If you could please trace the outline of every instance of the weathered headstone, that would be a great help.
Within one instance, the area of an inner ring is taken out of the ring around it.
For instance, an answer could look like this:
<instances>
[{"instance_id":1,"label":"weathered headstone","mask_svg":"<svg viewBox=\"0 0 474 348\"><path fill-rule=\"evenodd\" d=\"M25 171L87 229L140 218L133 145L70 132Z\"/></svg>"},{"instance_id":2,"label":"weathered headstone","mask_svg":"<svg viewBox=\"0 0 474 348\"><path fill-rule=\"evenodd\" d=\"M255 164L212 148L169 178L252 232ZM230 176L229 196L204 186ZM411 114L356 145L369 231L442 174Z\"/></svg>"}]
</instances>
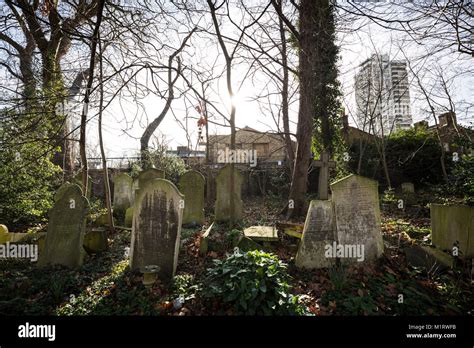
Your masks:
<instances>
[{"instance_id":1,"label":"weathered headstone","mask_svg":"<svg viewBox=\"0 0 474 348\"><path fill-rule=\"evenodd\" d=\"M329 267L335 264L336 258L326 257L326 250L327 246L332 246L336 239L333 205L331 201L327 200L311 200L304 227L302 236L295 259L295 263L297 267L311 269Z\"/></svg>"},{"instance_id":2,"label":"weathered headstone","mask_svg":"<svg viewBox=\"0 0 474 348\"><path fill-rule=\"evenodd\" d=\"M49 214L49 218L48 231L46 237L44 251L39 261L39 265L58 264L70 267L77 267L82 265L84 254L83 246L86 223L86 218L89 207L89 202L82 194L82 190L78 185L66 183L62 187L61 194L55 202Z\"/></svg>"},{"instance_id":3,"label":"weathered headstone","mask_svg":"<svg viewBox=\"0 0 474 348\"><path fill-rule=\"evenodd\" d=\"M415 184L408 182L406 182L401 184L401 188L403 193L413 193L415 192L414 185Z\"/></svg>"},{"instance_id":4,"label":"weathered headstone","mask_svg":"<svg viewBox=\"0 0 474 348\"><path fill-rule=\"evenodd\" d=\"M164 176L164 171L154 168L150 168L140 172L138 176L132 183L132 195L131 193L132 199L131 206L133 206L135 200L136 192L140 187L144 185L147 181L158 178L164 179L165 175Z\"/></svg>"},{"instance_id":5,"label":"weathered headstone","mask_svg":"<svg viewBox=\"0 0 474 348\"><path fill-rule=\"evenodd\" d=\"M201 173L192 170L185 173L180 177L179 184L180 193L184 194L185 199L185 203L183 215L183 225L202 225L204 222L204 198L205 178Z\"/></svg>"},{"instance_id":6,"label":"weathered headstone","mask_svg":"<svg viewBox=\"0 0 474 348\"><path fill-rule=\"evenodd\" d=\"M242 175L238 170L234 168L234 194L232 198L230 194L232 165L227 165L221 168L216 178L216 192L215 215L216 221L221 222L233 220L236 221L240 220L242 216L243 203L241 197L241 190L243 179ZM233 201L233 211L231 211L231 198Z\"/></svg>"},{"instance_id":7,"label":"weathered headstone","mask_svg":"<svg viewBox=\"0 0 474 348\"><path fill-rule=\"evenodd\" d=\"M154 179L160 178L163 179L164 177L164 171L155 168L151 168L143 171L139 173L138 178L138 184L139 188L144 185L147 181Z\"/></svg>"},{"instance_id":8,"label":"weathered headstone","mask_svg":"<svg viewBox=\"0 0 474 348\"><path fill-rule=\"evenodd\" d=\"M319 168L318 195L318 200L327 200L329 196L329 168L335 168L336 162L330 160L330 156L327 152L323 151L319 160L313 162L314 165Z\"/></svg>"},{"instance_id":9,"label":"weathered headstone","mask_svg":"<svg viewBox=\"0 0 474 348\"><path fill-rule=\"evenodd\" d=\"M474 207L463 205L448 205L430 204L430 212L432 235L432 243L440 249L446 250L452 255L453 247L457 247L458 257L465 257L469 258L474 256Z\"/></svg>"},{"instance_id":10,"label":"weathered headstone","mask_svg":"<svg viewBox=\"0 0 474 348\"><path fill-rule=\"evenodd\" d=\"M381 230L381 222L378 189L378 182L367 178L351 174L331 184L332 198L334 206L336 231L337 229L337 242L349 252L355 251L363 253L362 257L351 257L344 254L344 259L349 261L356 259L359 261L368 261L373 260L381 256L384 249Z\"/></svg>"},{"instance_id":11,"label":"weathered headstone","mask_svg":"<svg viewBox=\"0 0 474 348\"><path fill-rule=\"evenodd\" d=\"M84 248L87 252L92 254L102 252L108 249L108 245L107 234L105 229L93 229L86 233L84 237L84 245L83 243Z\"/></svg>"},{"instance_id":12,"label":"weathered headstone","mask_svg":"<svg viewBox=\"0 0 474 348\"><path fill-rule=\"evenodd\" d=\"M132 186L133 180L127 173L122 173L114 177L114 194L113 203L114 211L119 211L125 213L125 210L131 206L132 194Z\"/></svg>"},{"instance_id":13,"label":"weathered headstone","mask_svg":"<svg viewBox=\"0 0 474 348\"><path fill-rule=\"evenodd\" d=\"M181 209L184 198L172 182L164 179L153 179L145 182L137 192L133 210L134 211L132 232L130 262L131 269L135 270L139 270L146 266L158 266L160 279L166 281L170 280L174 275L177 267L183 209Z\"/></svg>"}]
</instances>

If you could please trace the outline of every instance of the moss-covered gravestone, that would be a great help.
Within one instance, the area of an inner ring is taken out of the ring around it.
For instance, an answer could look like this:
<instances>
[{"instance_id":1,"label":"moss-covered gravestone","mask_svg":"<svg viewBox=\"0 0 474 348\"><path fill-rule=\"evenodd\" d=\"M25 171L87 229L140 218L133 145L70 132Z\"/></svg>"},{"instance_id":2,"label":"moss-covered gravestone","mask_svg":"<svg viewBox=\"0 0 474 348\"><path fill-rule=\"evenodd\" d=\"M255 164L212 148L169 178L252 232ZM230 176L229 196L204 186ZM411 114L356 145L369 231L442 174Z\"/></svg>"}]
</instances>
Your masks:
<instances>
[{"instance_id":1,"label":"moss-covered gravestone","mask_svg":"<svg viewBox=\"0 0 474 348\"><path fill-rule=\"evenodd\" d=\"M89 202L82 194L82 190L78 185L66 183L61 188L53 207L50 211L49 215L48 230L45 242L44 251L39 260L39 266L60 264L69 267L74 268L82 265L83 259L85 253L83 247L86 223L86 218L89 208Z\"/></svg>"},{"instance_id":2,"label":"moss-covered gravestone","mask_svg":"<svg viewBox=\"0 0 474 348\"><path fill-rule=\"evenodd\" d=\"M102 252L108 249L108 245L107 234L105 229L96 228L91 230L85 234L84 238L84 242L83 246L86 251L91 254L98 253Z\"/></svg>"},{"instance_id":3,"label":"moss-covered gravestone","mask_svg":"<svg viewBox=\"0 0 474 348\"><path fill-rule=\"evenodd\" d=\"M474 207L463 205L448 205L430 204L430 212L432 235L432 243L442 250L447 250L451 255L456 247L457 256L469 258L474 256Z\"/></svg>"},{"instance_id":4,"label":"moss-covered gravestone","mask_svg":"<svg viewBox=\"0 0 474 348\"><path fill-rule=\"evenodd\" d=\"M119 212L125 214L126 209L131 206L132 194L132 186L133 180L127 173L122 173L114 177L114 192L113 203L114 211Z\"/></svg>"},{"instance_id":5,"label":"moss-covered gravestone","mask_svg":"<svg viewBox=\"0 0 474 348\"><path fill-rule=\"evenodd\" d=\"M159 266L158 276L161 280L168 281L174 276L177 266L183 210L184 197L178 190L174 184L167 180L163 179L153 179L145 182L136 193L136 197L133 209L134 210L130 254L130 265L132 270L138 270L142 269L146 266Z\"/></svg>"},{"instance_id":6,"label":"moss-covered gravestone","mask_svg":"<svg viewBox=\"0 0 474 348\"><path fill-rule=\"evenodd\" d=\"M179 184L180 193L184 194L185 199L185 203L183 215L183 225L202 225L204 222L204 196L205 178L201 173L192 170L185 173L180 177Z\"/></svg>"},{"instance_id":7,"label":"moss-covered gravestone","mask_svg":"<svg viewBox=\"0 0 474 348\"><path fill-rule=\"evenodd\" d=\"M132 183L132 195L131 206L133 206L135 200L136 192L136 191L148 181L150 180L159 178L164 179L165 177L164 171L154 168L150 168L140 172L138 176Z\"/></svg>"},{"instance_id":8,"label":"moss-covered gravestone","mask_svg":"<svg viewBox=\"0 0 474 348\"><path fill-rule=\"evenodd\" d=\"M164 171L154 168L150 168L143 171L139 173L138 178L138 182L139 188L145 184L146 182L150 180L159 178L164 179L165 175L164 176Z\"/></svg>"},{"instance_id":9,"label":"moss-covered gravestone","mask_svg":"<svg viewBox=\"0 0 474 348\"><path fill-rule=\"evenodd\" d=\"M216 178L216 192L215 215L216 221L221 222L233 220L237 221L242 219L242 215L243 203L241 197L241 190L243 179L242 175L238 170L234 168L234 183L233 198L230 193L232 168L232 165L225 165L219 172ZM231 211L231 198L233 201L233 211Z\"/></svg>"},{"instance_id":10,"label":"moss-covered gravestone","mask_svg":"<svg viewBox=\"0 0 474 348\"><path fill-rule=\"evenodd\" d=\"M125 227L131 228L132 227L133 219L133 207L131 207L127 209L125 213L125 219L124 223Z\"/></svg>"}]
</instances>

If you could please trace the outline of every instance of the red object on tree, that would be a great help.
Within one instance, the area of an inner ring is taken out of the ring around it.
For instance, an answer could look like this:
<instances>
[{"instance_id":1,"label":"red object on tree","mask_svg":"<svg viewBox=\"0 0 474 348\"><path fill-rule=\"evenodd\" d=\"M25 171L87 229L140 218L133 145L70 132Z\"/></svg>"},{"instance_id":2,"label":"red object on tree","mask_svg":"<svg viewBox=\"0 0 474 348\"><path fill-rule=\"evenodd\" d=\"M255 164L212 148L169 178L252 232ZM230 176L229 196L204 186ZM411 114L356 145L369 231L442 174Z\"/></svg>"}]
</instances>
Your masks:
<instances>
[{"instance_id":1,"label":"red object on tree","mask_svg":"<svg viewBox=\"0 0 474 348\"><path fill-rule=\"evenodd\" d=\"M207 122L205 118L203 117L201 117L198 121L197 123L199 127L201 127L205 126Z\"/></svg>"}]
</instances>

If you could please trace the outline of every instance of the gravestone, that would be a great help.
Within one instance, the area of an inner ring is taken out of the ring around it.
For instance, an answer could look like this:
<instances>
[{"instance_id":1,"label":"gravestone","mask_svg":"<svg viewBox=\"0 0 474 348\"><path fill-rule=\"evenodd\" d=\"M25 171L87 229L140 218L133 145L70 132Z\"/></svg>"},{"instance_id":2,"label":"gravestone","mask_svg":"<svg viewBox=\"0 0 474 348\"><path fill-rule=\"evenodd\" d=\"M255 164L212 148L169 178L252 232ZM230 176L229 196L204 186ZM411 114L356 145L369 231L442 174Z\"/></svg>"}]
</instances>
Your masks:
<instances>
[{"instance_id":1,"label":"gravestone","mask_svg":"<svg viewBox=\"0 0 474 348\"><path fill-rule=\"evenodd\" d=\"M415 192L414 185L413 183L407 182L401 184L402 193L413 193Z\"/></svg>"},{"instance_id":2,"label":"gravestone","mask_svg":"<svg viewBox=\"0 0 474 348\"><path fill-rule=\"evenodd\" d=\"M159 178L164 179L165 175L164 176L164 171L154 168L150 168L140 172L138 176L132 183L132 200L131 205L133 206L135 198L136 192L136 191L148 181L150 180Z\"/></svg>"},{"instance_id":3,"label":"gravestone","mask_svg":"<svg viewBox=\"0 0 474 348\"><path fill-rule=\"evenodd\" d=\"M84 242L83 246L86 251L91 254L98 253L108 250L108 245L107 234L105 229L97 228L96 229L92 229L85 234L84 238Z\"/></svg>"},{"instance_id":4,"label":"gravestone","mask_svg":"<svg viewBox=\"0 0 474 348\"><path fill-rule=\"evenodd\" d=\"M460 257L474 257L474 208L466 205L449 205L430 204L430 212L432 235L432 243L439 248L452 254L453 246L457 245Z\"/></svg>"},{"instance_id":5,"label":"gravestone","mask_svg":"<svg viewBox=\"0 0 474 348\"><path fill-rule=\"evenodd\" d=\"M299 244L295 260L296 267L310 269L329 267L335 264L335 258L328 258L325 253L327 245L332 246L336 239L336 235L334 227L334 214L332 202L328 200L311 200L303 230L302 238Z\"/></svg>"},{"instance_id":6,"label":"gravestone","mask_svg":"<svg viewBox=\"0 0 474 348\"><path fill-rule=\"evenodd\" d=\"M242 175L238 170L234 168L234 194L232 198L234 203L234 211L231 213L231 199L230 195L231 177L232 169L231 165L227 165L220 169L216 179L216 192L215 215L216 221L221 222L228 221L232 219L235 221L242 220L242 215L243 203L241 197L241 190L243 179Z\"/></svg>"},{"instance_id":7,"label":"gravestone","mask_svg":"<svg viewBox=\"0 0 474 348\"><path fill-rule=\"evenodd\" d=\"M244 231L244 236L256 241L270 242L274 242L278 241L278 233L276 228L272 226L253 226L246 228Z\"/></svg>"},{"instance_id":8,"label":"gravestone","mask_svg":"<svg viewBox=\"0 0 474 348\"><path fill-rule=\"evenodd\" d=\"M336 162L330 160L330 156L327 152L323 151L321 155L320 160L313 161L314 166L319 167L318 195L318 200L327 200L329 196L328 190L329 188L329 168L336 168Z\"/></svg>"},{"instance_id":9,"label":"gravestone","mask_svg":"<svg viewBox=\"0 0 474 348\"><path fill-rule=\"evenodd\" d=\"M125 227L131 228L132 227L133 219L133 207L130 207L126 210L125 215L125 219L124 223Z\"/></svg>"},{"instance_id":10,"label":"gravestone","mask_svg":"<svg viewBox=\"0 0 474 348\"><path fill-rule=\"evenodd\" d=\"M73 183L77 184L82 190L82 172L80 172L74 177L73 182ZM90 199L92 190L92 179L89 175L88 178L88 183L87 187L88 187L86 198L87 196L87 199Z\"/></svg>"},{"instance_id":11,"label":"gravestone","mask_svg":"<svg viewBox=\"0 0 474 348\"><path fill-rule=\"evenodd\" d=\"M374 260L383 254L383 243L381 229L381 222L378 189L378 182L367 178L351 174L331 184L332 200L334 205L335 221L338 243L345 247L358 247L363 246L363 255L364 261ZM345 257L345 260L355 259Z\"/></svg>"},{"instance_id":12,"label":"gravestone","mask_svg":"<svg viewBox=\"0 0 474 348\"><path fill-rule=\"evenodd\" d=\"M159 178L164 179L165 175L164 176L164 171L154 168L149 168L139 173L138 178L138 187L143 186L146 182L150 180Z\"/></svg>"},{"instance_id":13,"label":"gravestone","mask_svg":"<svg viewBox=\"0 0 474 348\"><path fill-rule=\"evenodd\" d=\"M133 180L127 173L122 173L114 177L114 192L113 203L114 211L119 211L125 213L126 209L131 206L132 194L132 186Z\"/></svg>"},{"instance_id":14,"label":"gravestone","mask_svg":"<svg viewBox=\"0 0 474 348\"><path fill-rule=\"evenodd\" d=\"M146 266L157 266L160 268L158 275L162 281L168 281L174 276L177 266L183 210L182 209L182 202L184 198L172 182L164 179L153 179L145 182L137 192L135 202L133 208L133 219L130 260L130 265L132 270L138 270L142 269Z\"/></svg>"},{"instance_id":15,"label":"gravestone","mask_svg":"<svg viewBox=\"0 0 474 348\"><path fill-rule=\"evenodd\" d=\"M84 254L83 246L86 223L86 218L89 208L89 202L82 194L82 190L78 185L66 183L61 188L61 193L50 211L49 216L48 230L45 242L44 251L39 261L39 265L41 266L58 264L74 268L82 265Z\"/></svg>"},{"instance_id":16,"label":"gravestone","mask_svg":"<svg viewBox=\"0 0 474 348\"><path fill-rule=\"evenodd\" d=\"M183 215L183 225L202 225L204 222L204 198L205 178L201 173L192 170L185 173L180 177L179 184L180 193L184 194L185 199L185 203Z\"/></svg>"},{"instance_id":17,"label":"gravestone","mask_svg":"<svg viewBox=\"0 0 474 348\"><path fill-rule=\"evenodd\" d=\"M132 208L135 200L136 191L138 190L139 186L138 178L135 178L132 183L131 200L131 206Z\"/></svg>"}]
</instances>

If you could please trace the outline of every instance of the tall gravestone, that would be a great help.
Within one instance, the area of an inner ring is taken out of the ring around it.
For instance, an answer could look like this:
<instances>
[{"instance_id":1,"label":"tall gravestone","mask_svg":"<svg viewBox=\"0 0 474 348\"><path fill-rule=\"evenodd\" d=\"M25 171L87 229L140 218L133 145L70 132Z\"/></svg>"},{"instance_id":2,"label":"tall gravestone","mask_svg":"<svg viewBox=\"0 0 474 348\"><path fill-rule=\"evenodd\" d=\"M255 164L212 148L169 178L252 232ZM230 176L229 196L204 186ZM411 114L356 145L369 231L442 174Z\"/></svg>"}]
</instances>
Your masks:
<instances>
[{"instance_id":1,"label":"tall gravestone","mask_svg":"<svg viewBox=\"0 0 474 348\"><path fill-rule=\"evenodd\" d=\"M183 225L202 225L204 222L204 200L205 178L201 173L192 170L185 173L180 177L179 184L180 193L184 194L185 199L185 203L183 215Z\"/></svg>"},{"instance_id":2,"label":"tall gravestone","mask_svg":"<svg viewBox=\"0 0 474 348\"><path fill-rule=\"evenodd\" d=\"M131 269L135 270L139 270L146 266L159 266L158 276L163 280L168 281L174 276L177 267L183 209L182 209L184 197L178 190L173 183L164 179L153 179L145 182L137 191L134 206L134 210L132 230L130 262Z\"/></svg>"},{"instance_id":3,"label":"tall gravestone","mask_svg":"<svg viewBox=\"0 0 474 348\"><path fill-rule=\"evenodd\" d=\"M330 267L335 264L335 258L328 258L325 253L327 245L332 246L336 239L334 212L332 202L328 200L312 200L310 204L306 218L302 236L295 259L296 267L309 269Z\"/></svg>"},{"instance_id":4,"label":"tall gravestone","mask_svg":"<svg viewBox=\"0 0 474 348\"><path fill-rule=\"evenodd\" d=\"M474 257L474 207L463 205L448 205L430 204L430 214L432 234L432 243L442 250L446 250L451 254L454 246L458 248L458 256L463 257Z\"/></svg>"},{"instance_id":5,"label":"tall gravestone","mask_svg":"<svg viewBox=\"0 0 474 348\"><path fill-rule=\"evenodd\" d=\"M338 243L344 246L364 246L364 260L367 261L373 260L381 256L384 249L381 230L381 222L378 189L378 182L367 178L352 174L331 184L332 200L334 205L335 221Z\"/></svg>"},{"instance_id":6,"label":"tall gravestone","mask_svg":"<svg viewBox=\"0 0 474 348\"><path fill-rule=\"evenodd\" d=\"M85 253L83 247L86 223L86 218L89 207L89 201L83 196L81 188L77 185L67 183L62 185L55 198L56 198L54 205L49 214L48 231L46 235L44 250L39 260L39 265L41 266L58 264L73 268L78 267L82 265L83 259Z\"/></svg>"},{"instance_id":7,"label":"tall gravestone","mask_svg":"<svg viewBox=\"0 0 474 348\"><path fill-rule=\"evenodd\" d=\"M216 178L216 192L215 215L216 221L220 222L229 221L233 218L234 222L242 219L242 215L243 203L241 197L241 191L243 179L242 175L238 170L234 168L234 194L232 198L230 193L231 181L231 177L232 169L231 165L227 165L221 168ZM233 201L233 211L231 211L231 198Z\"/></svg>"},{"instance_id":8,"label":"tall gravestone","mask_svg":"<svg viewBox=\"0 0 474 348\"><path fill-rule=\"evenodd\" d=\"M115 211L120 211L125 212L125 210L131 206L132 194L132 186L133 180L127 173L122 173L114 177L114 191L113 206Z\"/></svg>"}]
</instances>

